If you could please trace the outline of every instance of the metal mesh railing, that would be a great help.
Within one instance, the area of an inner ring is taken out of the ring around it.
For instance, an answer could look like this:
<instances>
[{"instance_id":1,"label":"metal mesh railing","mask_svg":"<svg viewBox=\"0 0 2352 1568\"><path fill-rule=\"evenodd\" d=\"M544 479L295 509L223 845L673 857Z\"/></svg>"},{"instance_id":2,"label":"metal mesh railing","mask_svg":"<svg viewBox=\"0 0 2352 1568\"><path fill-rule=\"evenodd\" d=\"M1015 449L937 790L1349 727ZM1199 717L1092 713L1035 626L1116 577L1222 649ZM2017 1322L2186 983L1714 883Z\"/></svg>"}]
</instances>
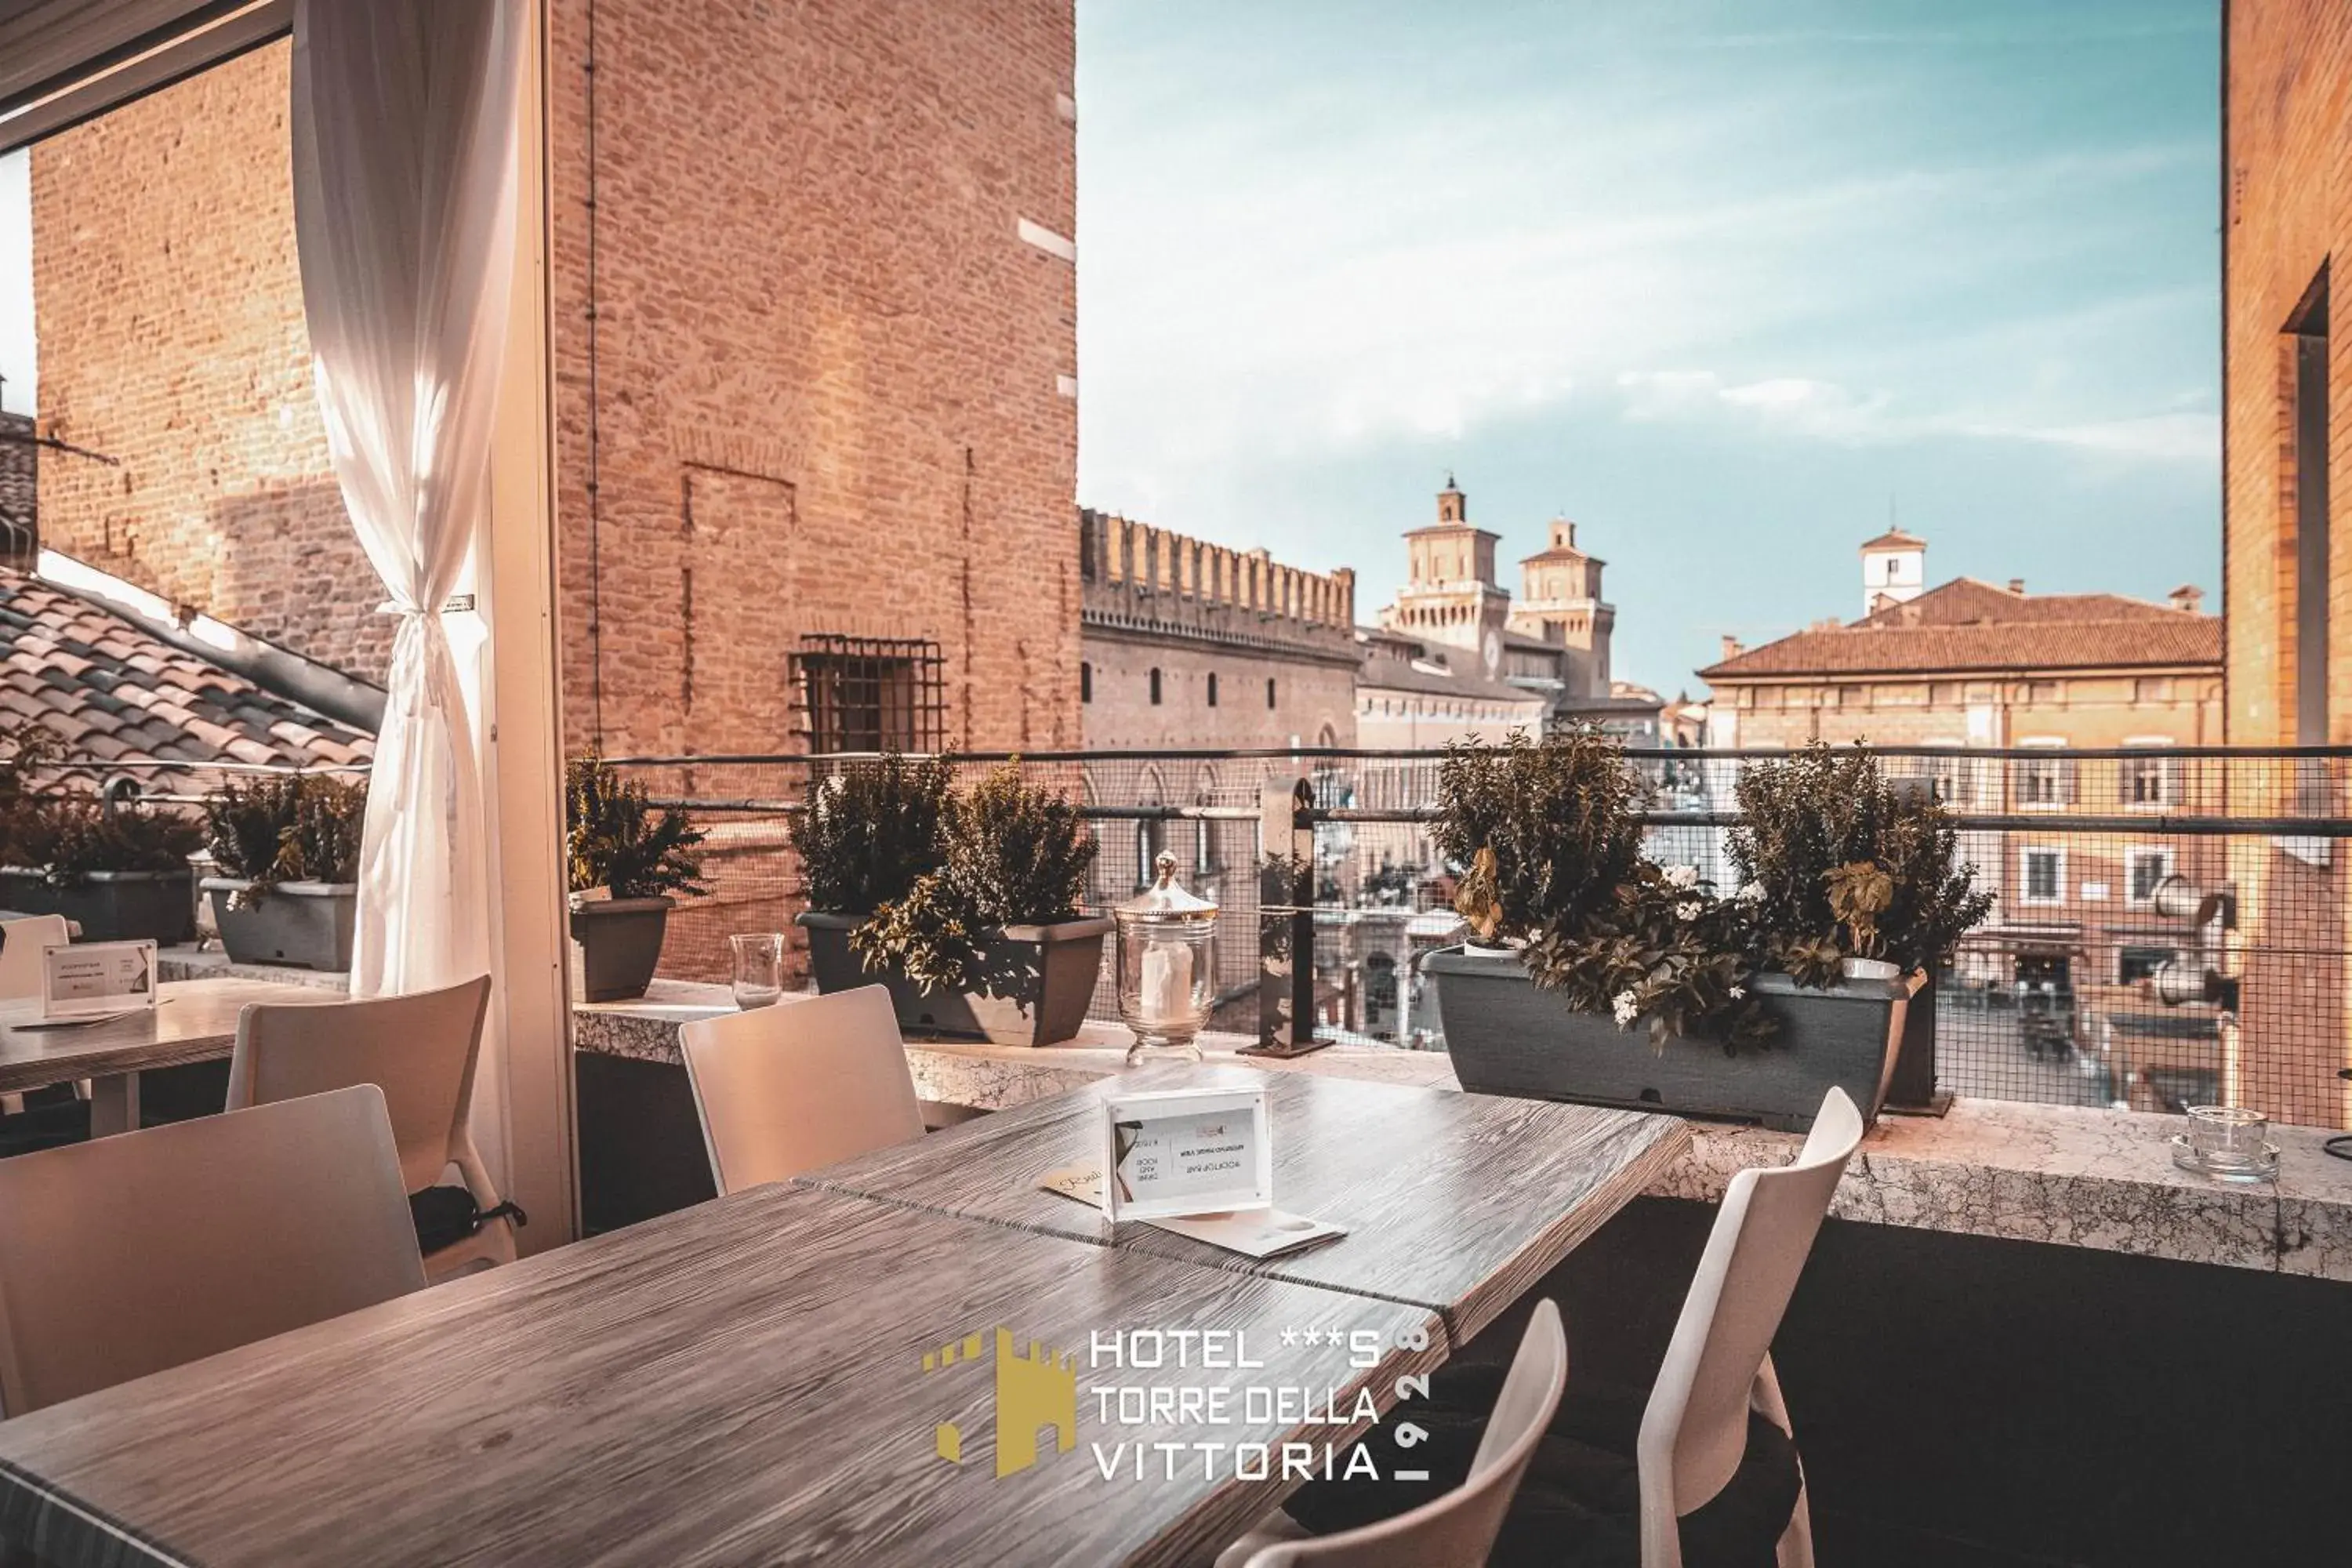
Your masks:
<instances>
[{"instance_id":1,"label":"metal mesh railing","mask_svg":"<svg viewBox=\"0 0 2352 1568\"><path fill-rule=\"evenodd\" d=\"M1962 852L1996 900L1992 916L1965 940L1937 986L1938 1082L1961 1095L2149 1110L2225 1098L2302 1124L2345 1125L2352 1018L2352 823L2345 816L2352 750L1880 750L1887 773L1932 785L1960 819ZM1023 757L1020 769L1083 803L1099 847L1088 889L1089 909L1105 910L1135 892L1160 850L1176 853L1187 881L1222 907L1219 1029L1257 1031L1262 927L1260 900L1264 793L1305 779L1313 804L1297 819L1312 835L1314 1026L1319 1037L1404 1048L1443 1048L1443 1026L1418 960L1462 934L1452 911L1453 875L1430 847L1438 753L1129 752ZM663 972L680 978L724 980L729 931L792 929L801 896L786 826L813 780L847 758L625 758L614 764L703 818L710 897L688 901L674 920ZM1648 852L1727 884L1738 773L1769 752L1631 752L1657 785ZM954 758L965 783L1007 758ZM1096 995L1096 1016L1116 1016L1107 978Z\"/></svg>"}]
</instances>

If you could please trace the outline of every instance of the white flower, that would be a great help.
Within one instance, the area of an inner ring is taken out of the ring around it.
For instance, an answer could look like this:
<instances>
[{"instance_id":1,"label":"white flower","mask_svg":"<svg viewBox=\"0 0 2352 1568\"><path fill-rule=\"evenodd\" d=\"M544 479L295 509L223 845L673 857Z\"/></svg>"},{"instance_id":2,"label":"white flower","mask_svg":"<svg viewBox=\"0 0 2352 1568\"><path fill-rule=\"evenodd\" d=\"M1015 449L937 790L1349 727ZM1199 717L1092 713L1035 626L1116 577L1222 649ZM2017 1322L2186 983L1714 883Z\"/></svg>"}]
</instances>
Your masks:
<instances>
[{"instance_id":1,"label":"white flower","mask_svg":"<svg viewBox=\"0 0 2352 1568\"><path fill-rule=\"evenodd\" d=\"M1675 912L1677 919L1685 921L1696 921L1703 911L1703 903L1696 899L1680 902L1675 907Z\"/></svg>"},{"instance_id":2,"label":"white flower","mask_svg":"<svg viewBox=\"0 0 2352 1568\"><path fill-rule=\"evenodd\" d=\"M1735 1002L1745 999L1747 993L1745 986L1736 984L1728 988L1727 993L1729 999Z\"/></svg>"},{"instance_id":3,"label":"white flower","mask_svg":"<svg viewBox=\"0 0 2352 1568\"><path fill-rule=\"evenodd\" d=\"M1629 1026L1639 1015L1639 1005L1633 992L1628 990L1619 993L1612 1000L1612 1011L1616 1021L1620 1027Z\"/></svg>"},{"instance_id":4,"label":"white flower","mask_svg":"<svg viewBox=\"0 0 2352 1568\"><path fill-rule=\"evenodd\" d=\"M1694 865L1679 865L1666 868L1664 873L1665 882L1677 889L1694 889L1699 881L1698 868Z\"/></svg>"},{"instance_id":5,"label":"white flower","mask_svg":"<svg viewBox=\"0 0 2352 1568\"><path fill-rule=\"evenodd\" d=\"M1752 880L1740 889L1737 896L1740 901L1749 903L1760 902L1765 895L1765 889L1760 880Z\"/></svg>"}]
</instances>

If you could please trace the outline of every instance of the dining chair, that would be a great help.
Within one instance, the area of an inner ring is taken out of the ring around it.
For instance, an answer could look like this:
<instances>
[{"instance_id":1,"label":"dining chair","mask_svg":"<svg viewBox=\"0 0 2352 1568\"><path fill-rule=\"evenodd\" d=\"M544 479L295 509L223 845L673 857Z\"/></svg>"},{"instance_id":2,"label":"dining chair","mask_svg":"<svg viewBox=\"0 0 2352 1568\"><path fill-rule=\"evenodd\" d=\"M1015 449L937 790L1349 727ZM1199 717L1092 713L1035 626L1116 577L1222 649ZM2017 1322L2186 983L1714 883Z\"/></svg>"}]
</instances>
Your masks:
<instances>
[{"instance_id":1,"label":"dining chair","mask_svg":"<svg viewBox=\"0 0 2352 1568\"><path fill-rule=\"evenodd\" d=\"M64 916L50 914L0 921L0 1001L40 995L43 953L45 947L70 943L70 931Z\"/></svg>"},{"instance_id":2,"label":"dining chair","mask_svg":"<svg viewBox=\"0 0 2352 1568\"><path fill-rule=\"evenodd\" d=\"M62 915L48 914L0 921L0 1001L37 997L41 992L43 955L46 946L68 944L72 937L68 921ZM0 1093L0 1118L16 1118L26 1110L25 1096L16 1092ZM5 1135L0 1135L0 1147L5 1147Z\"/></svg>"},{"instance_id":3,"label":"dining chair","mask_svg":"<svg viewBox=\"0 0 2352 1568\"><path fill-rule=\"evenodd\" d=\"M878 984L687 1023L680 1027L683 1054L719 1194L785 1180L846 1158L923 1137L924 1124L888 992Z\"/></svg>"},{"instance_id":4,"label":"dining chair","mask_svg":"<svg viewBox=\"0 0 2352 1568\"><path fill-rule=\"evenodd\" d=\"M370 1085L0 1160L0 1414L13 1416L404 1295L425 1287L383 1092Z\"/></svg>"},{"instance_id":5,"label":"dining chair","mask_svg":"<svg viewBox=\"0 0 2352 1568\"><path fill-rule=\"evenodd\" d=\"M503 1202L473 1139L470 1110L491 981L484 974L436 991L320 1004L249 1004L241 1010L230 1068L226 1107L233 1110L368 1082L381 1088L387 1104L406 1192L416 1193L437 1184L453 1165L479 1210L493 1211ZM511 1223L503 1215L486 1222L475 1235L435 1250L425 1259L428 1275L436 1279L476 1267L513 1261L516 1256Z\"/></svg>"},{"instance_id":6,"label":"dining chair","mask_svg":"<svg viewBox=\"0 0 2352 1568\"><path fill-rule=\"evenodd\" d=\"M1463 1484L1405 1513L1346 1531L1309 1537L1280 1511L1217 1559L1217 1568L1478 1568L1486 1563L1515 1494L1561 1398L1567 1377L1568 1350L1559 1308L1549 1299L1537 1305L1489 1415ZM1411 1418L1408 1406L1391 1413L1398 1421Z\"/></svg>"},{"instance_id":7,"label":"dining chair","mask_svg":"<svg viewBox=\"0 0 2352 1568\"><path fill-rule=\"evenodd\" d=\"M1732 1175L1643 1415L1636 1446L1643 1568L1684 1568L1681 1521L1723 1495L1748 1457L1751 1414L1762 1417L1787 1441L1787 1458L1797 1466L1795 1500L1774 1550L1780 1568L1811 1568L1810 1510L1792 1431L1769 1351L1842 1177L1864 1131L1863 1117L1847 1094L1834 1087L1828 1091L1799 1156L1786 1166L1744 1168Z\"/></svg>"}]
</instances>

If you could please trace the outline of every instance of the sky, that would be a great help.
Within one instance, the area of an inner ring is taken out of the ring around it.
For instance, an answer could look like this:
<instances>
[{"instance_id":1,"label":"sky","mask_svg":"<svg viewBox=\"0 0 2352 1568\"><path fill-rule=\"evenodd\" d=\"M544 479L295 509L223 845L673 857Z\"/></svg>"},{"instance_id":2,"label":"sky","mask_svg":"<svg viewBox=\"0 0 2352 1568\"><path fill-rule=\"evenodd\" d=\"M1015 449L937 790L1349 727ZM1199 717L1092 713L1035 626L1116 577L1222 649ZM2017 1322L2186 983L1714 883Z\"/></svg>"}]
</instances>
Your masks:
<instances>
[{"instance_id":1,"label":"sky","mask_svg":"<svg viewBox=\"0 0 2352 1568\"><path fill-rule=\"evenodd\" d=\"M1733 635L1752 645L1823 617L1861 613L1858 545L1895 520L1929 541L1927 574L2158 597L2182 583L2219 589L2218 6L2213 0L1675 0L1426 4L1410 0L1078 0L1080 501L1316 570L1354 566L1367 624L1403 576L1402 530L1428 522L1449 468L1467 493L1471 521L1499 532L1506 587L1556 512L1576 519L1617 609L1615 675L1674 692Z\"/></svg>"}]
</instances>

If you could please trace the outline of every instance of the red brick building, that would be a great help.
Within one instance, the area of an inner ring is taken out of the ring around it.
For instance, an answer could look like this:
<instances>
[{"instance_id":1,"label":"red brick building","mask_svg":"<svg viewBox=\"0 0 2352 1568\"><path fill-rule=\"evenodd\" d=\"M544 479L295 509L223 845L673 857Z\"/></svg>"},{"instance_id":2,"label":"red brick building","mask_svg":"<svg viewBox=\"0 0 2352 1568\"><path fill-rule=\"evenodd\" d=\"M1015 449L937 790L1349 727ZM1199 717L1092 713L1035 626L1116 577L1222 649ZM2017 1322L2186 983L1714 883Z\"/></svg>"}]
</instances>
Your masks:
<instances>
[{"instance_id":1,"label":"red brick building","mask_svg":"<svg viewBox=\"0 0 2352 1568\"><path fill-rule=\"evenodd\" d=\"M796 751L808 742L1047 748L1078 743L1078 594L1075 514L1075 19L1069 1L698 5L691 26L653 4L557 0L550 70L558 489L567 731L610 752ZM289 46L278 43L36 146L31 161L41 414L52 434L120 462L42 464L41 527L49 545L320 660L380 679L391 626L339 502L311 392L293 237L287 116Z\"/></svg>"},{"instance_id":2,"label":"red brick building","mask_svg":"<svg viewBox=\"0 0 2352 1568\"><path fill-rule=\"evenodd\" d=\"M2229 740L2242 745L2352 742L2352 547L2344 475L2352 448L2352 334L2333 331L2332 257L2352 257L2352 9L2332 0L2228 0L2224 9L2224 486ZM2352 1108L2334 1069L2352 1060L2347 952L2352 952L2351 843L2289 836L2237 840L2231 868L2240 887L2244 1000L2234 1079L2242 1101L2294 1121L2338 1124ZM2340 763L2271 768L2264 807L2286 815L2344 816L2347 805Z\"/></svg>"}]
</instances>

